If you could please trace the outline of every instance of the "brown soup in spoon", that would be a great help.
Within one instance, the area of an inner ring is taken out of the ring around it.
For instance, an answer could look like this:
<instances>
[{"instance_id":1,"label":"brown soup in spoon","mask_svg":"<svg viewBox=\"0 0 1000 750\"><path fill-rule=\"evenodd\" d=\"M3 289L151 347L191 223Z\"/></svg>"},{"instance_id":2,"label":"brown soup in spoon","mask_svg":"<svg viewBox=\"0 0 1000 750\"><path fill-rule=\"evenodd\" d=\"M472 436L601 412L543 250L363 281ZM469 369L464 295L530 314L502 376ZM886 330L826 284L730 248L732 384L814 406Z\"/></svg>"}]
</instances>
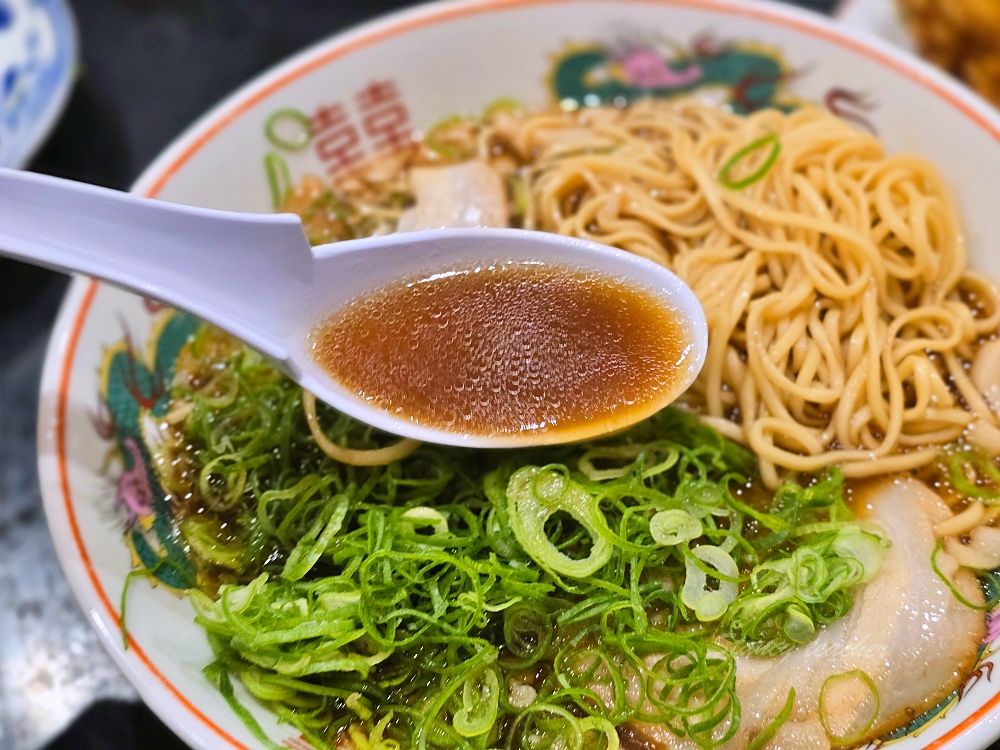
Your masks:
<instances>
[{"instance_id":1,"label":"brown soup in spoon","mask_svg":"<svg viewBox=\"0 0 1000 750\"><path fill-rule=\"evenodd\" d=\"M429 427L478 436L513 436L527 432L551 433L552 441L570 439L587 424L587 435L613 430L650 414L674 396L677 383L684 379L692 338L679 314L651 292L595 272L546 263L497 262L431 274L398 282L352 302L323 322L309 335L315 361L347 389L381 409Z\"/></svg>"}]
</instances>

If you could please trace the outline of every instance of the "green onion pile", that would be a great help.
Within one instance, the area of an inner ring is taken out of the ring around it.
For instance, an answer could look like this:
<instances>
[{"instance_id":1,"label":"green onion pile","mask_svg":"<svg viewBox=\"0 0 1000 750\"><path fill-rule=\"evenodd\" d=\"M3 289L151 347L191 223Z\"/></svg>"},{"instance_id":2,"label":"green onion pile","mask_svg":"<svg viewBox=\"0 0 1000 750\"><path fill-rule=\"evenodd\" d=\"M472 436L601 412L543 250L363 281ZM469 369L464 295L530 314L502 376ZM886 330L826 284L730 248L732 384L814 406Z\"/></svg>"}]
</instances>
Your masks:
<instances>
[{"instance_id":1,"label":"green onion pile","mask_svg":"<svg viewBox=\"0 0 1000 750\"><path fill-rule=\"evenodd\" d=\"M178 378L171 398L189 411L178 425L178 443L190 449L189 498L179 504L181 531L198 566L201 589L190 596L217 657L206 672L266 747L274 747L233 693L232 677L319 748L346 738L357 748L617 748L617 726L630 721L657 722L707 748L733 736L739 725L734 653L774 655L811 640L819 627L844 615L852 605L852 589L877 571L886 543L877 529L854 519L844 500L843 477L836 471L768 494L756 481L754 456L680 410L668 409L620 435L584 444L524 451L473 451L425 445L411 455L382 467L355 467L337 463L317 447L302 416L301 390L247 349L230 348L211 361L208 328L190 345L210 377ZM395 440L322 406L320 420L332 441L355 448L376 448Z\"/></svg>"}]
</instances>

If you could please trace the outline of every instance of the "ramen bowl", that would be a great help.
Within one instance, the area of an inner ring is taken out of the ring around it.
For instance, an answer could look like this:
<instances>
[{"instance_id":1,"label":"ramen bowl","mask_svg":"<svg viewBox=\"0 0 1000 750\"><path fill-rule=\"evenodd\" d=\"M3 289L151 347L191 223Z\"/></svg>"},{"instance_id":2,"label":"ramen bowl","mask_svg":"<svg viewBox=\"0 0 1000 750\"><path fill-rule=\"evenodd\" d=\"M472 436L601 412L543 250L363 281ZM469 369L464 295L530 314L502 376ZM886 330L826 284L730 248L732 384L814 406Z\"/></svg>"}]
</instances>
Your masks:
<instances>
[{"instance_id":1,"label":"ramen bowl","mask_svg":"<svg viewBox=\"0 0 1000 750\"><path fill-rule=\"evenodd\" d=\"M814 101L879 136L889 152L914 151L932 160L952 186L963 220L971 266L1000 280L1000 256L993 248L1000 231L1000 115L929 66L882 43L786 7L715 0L481 0L430 4L370 23L310 48L243 87L195 123L146 170L133 192L179 203L246 211L272 211L275 185L307 174L336 176L381 149L400 144L449 114L478 112L500 97L512 97L530 108L557 104L564 108L688 94L745 111ZM149 460L173 362L193 323L144 299L77 277L65 300L49 346L41 389L39 460L45 508L60 560L80 604L117 662L150 707L190 746L214 750L263 746L202 672L213 656L185 594L184 551L172 536L172 511ZM990 680L994 655L1000 647L1000 613L989 613L978 664L959 691L882 742L901 748L984 748L1000 734L1000 686ZM305 747L303 738L237 689L266 736L279 745ZM127 640L121 629L123 592L129 572L141 564L156 574L134 580L127 596Z\"/></svg>"}]
</instances>

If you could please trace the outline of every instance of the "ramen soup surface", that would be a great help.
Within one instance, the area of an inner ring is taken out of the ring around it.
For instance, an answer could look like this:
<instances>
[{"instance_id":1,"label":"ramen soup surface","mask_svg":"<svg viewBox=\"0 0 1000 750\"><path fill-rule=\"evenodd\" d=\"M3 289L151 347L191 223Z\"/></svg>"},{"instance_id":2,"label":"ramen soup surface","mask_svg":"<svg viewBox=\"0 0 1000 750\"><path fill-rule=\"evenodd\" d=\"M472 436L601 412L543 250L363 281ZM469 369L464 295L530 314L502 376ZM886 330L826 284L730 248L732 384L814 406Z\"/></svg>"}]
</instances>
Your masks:
<instances>
[{"instance_id":1,"label":"ramen soup surface","mask_svg":"<svg viewBox=\"0 0 1000 750\"><path fill-rule=\"evenodd\" d=\"M506 262L448 271L402 281L353 301L316 328L309 337L315 359L337 382L380 408L426 426L481 436L512 436L529 432L565 436L584 431L591 434L625 425L650 414L673 398L686 370L692 336L676 312L650 292L598 273L552 264Z\"/></svg>"}]
</instances>

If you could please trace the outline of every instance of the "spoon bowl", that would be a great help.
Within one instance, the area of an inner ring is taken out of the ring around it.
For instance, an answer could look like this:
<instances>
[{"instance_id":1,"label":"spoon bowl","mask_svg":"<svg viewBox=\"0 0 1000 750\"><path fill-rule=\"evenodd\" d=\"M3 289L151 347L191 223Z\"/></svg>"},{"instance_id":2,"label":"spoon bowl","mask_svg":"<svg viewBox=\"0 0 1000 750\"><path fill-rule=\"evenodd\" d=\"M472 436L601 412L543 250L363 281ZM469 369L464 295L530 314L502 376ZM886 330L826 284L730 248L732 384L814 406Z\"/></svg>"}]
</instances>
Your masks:
<instances>
[{"instance_id":1,"label":"spoon bowl","mask_svg":"<svg viewBox=\"0 0 1000 750\"><path fill-rule=\"evenodd\" d=\"M308 333L347 303L406 278L443 269L507 261L565 266L614 279L647 292L673 311L686 328L690 344L674 388L659 394L644 412L635 412L633 422L667 405L690 386L700 370L707 352L707 328L703 311L692 291L668 269L636 255L588 241L554 234L516 229L456 228L414 231L310 247L297 215L236 213L173 204L41 175L0 169L0 254L47 267L96 277L195 315L224 329L274 361L293 380L331 406L380 430L423 441L472 447L514 447L590 438L613 427L605 423L567 434L527 431L514 435L487 436L431 427L382 409L340 385L312 358Z\"/></svg>"}]
</instances>

